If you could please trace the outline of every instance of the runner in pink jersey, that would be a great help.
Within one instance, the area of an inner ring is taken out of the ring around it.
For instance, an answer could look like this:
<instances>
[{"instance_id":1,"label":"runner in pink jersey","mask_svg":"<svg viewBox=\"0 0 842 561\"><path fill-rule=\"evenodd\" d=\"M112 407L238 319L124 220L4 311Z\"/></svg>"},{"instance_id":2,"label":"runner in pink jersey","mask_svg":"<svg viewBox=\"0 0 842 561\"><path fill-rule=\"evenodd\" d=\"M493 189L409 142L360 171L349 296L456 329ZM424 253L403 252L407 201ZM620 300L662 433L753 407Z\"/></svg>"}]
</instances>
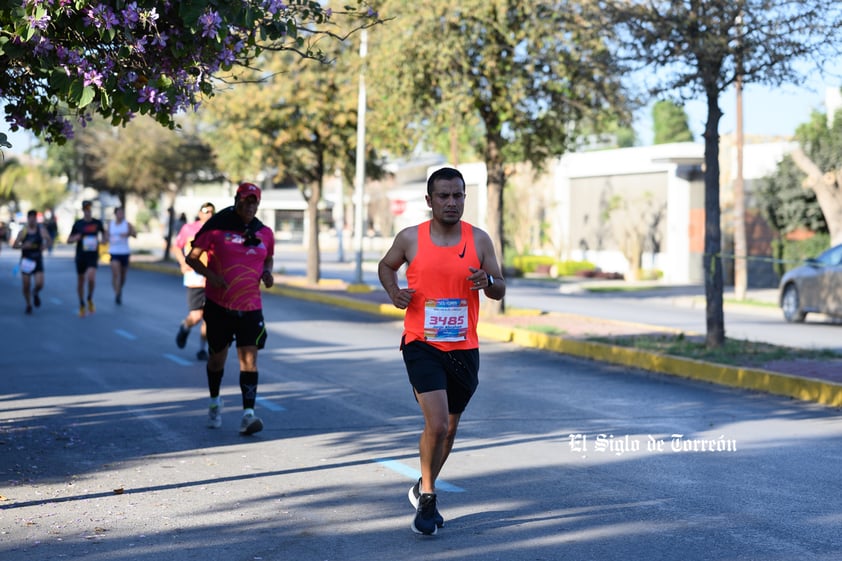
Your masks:
<instances>
[{"instance_id":1,"label":"runner in pink jersey","mask_svg":"<svg viewBox=\"0 0 842 561\"><path fill-rule=\"evenodd\" d=\"M196 355L198 360L208 360L208 354L206 348L206 325L202 322L205 299L205 278L197 273L186 263L185 258L191 249L193 240L200 230L215 211L215 206L208 201L200 207L196 220L186 224L179 231L171 252L179 264L183 277L183 283L187 290L188 315L181 322L176 338L176 343L179 348L184 348L191 329L201 321L199 345L199 350Z\"/></svg>"},{"instance_id":2,"label":"runner in pink jersey","mask_svg":"<svg viewBox=\"0 0 842 561\"><path fill-rule=\"evenodd\" d=\"M240 430L240 434L249 435L262 430L264 424L254 413L258 382L257 359L258 350L264 347L267 335L264 322L260 289L261 280L267 288L273 285L274 232L256 218L261 196L260 188L250 183L241 183L237 189L234 206L224 209L209 219L195 238L191 249L185 260L188 265L206 278L204 315L209 351L207 366L208 386L211 400L209 408L208 427L221 428L221 410L220 387L229 346L236 340L240 371L240 384L243 408Z\"/></svg>"}]
</instances>

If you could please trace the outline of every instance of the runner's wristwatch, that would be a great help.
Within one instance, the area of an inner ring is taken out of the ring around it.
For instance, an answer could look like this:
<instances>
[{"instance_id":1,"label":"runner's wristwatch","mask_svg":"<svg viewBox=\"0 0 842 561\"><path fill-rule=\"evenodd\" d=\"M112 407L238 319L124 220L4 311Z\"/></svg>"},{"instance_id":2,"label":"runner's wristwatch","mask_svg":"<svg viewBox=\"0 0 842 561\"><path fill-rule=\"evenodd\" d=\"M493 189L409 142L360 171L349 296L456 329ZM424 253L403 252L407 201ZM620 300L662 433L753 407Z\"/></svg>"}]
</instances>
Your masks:
<instances>
[{"instance_id":1,"label":"runner's wristwatch","mask_svg":"<svg viewBox=\"0 0 842 561\"><path fill-rule=\"evenodd\" d=\"M489 287L494 285L494 278L492 275L488 274L487 275L487 282Z\"/></svg>"}]
</instances>

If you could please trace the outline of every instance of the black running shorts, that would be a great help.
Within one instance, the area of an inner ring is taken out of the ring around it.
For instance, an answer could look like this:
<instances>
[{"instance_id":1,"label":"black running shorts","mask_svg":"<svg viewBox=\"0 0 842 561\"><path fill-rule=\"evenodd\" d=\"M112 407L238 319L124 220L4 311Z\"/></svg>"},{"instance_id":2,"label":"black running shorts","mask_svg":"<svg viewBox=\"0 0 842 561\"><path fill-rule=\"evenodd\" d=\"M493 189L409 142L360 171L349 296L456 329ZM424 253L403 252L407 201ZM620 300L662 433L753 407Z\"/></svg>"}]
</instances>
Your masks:
<instances>
[{"instance_id":1,"label":"black running shorts","mask_svg":"<svg viewBox=\"0 0 842 561\"><path fill-rule=\"evenodd\" d=\"M120 262L121 266L125 268L129 266L130 254L110 254L111 262Z\"/></svg>"},{"instance_id":2,"label":"black running shorts","mask_svg":"<svg viewBox=\"0 0 842 561\"><path fill-rule=\"evenodd\" d=\"M206 298L203 315L206 326L208 346L212 354L227 348L236 338L236 347L242 347L256 346L259 350L264 348L267 336L262 310L242 311L230 310L222 307Z\"/></svg>"},{"instance_id":3,"label":"black running shorts","mask_svg":"<svg viewBox=\"0 0 842 561\"><path fill-rule=\"evenodd\" d=\"M478 386L479 356L479 349L442 351L422 341L414 341L400 346L410 382L418 394L439 390L446 390L448 399L448 409L451 414L462 414Z\"/></svg>"},{"instance_id":4,"label":"black running shorts","mask_svg":"<svg viewBox=\"0 0 842 561\"><path fill-rule=\"evenodd\" d=\"M90 267L95 269L98 267L99 255L97 252L82 252L75 257L75 263L77 274L82 276Z\"/></svg>"}]
</instances>

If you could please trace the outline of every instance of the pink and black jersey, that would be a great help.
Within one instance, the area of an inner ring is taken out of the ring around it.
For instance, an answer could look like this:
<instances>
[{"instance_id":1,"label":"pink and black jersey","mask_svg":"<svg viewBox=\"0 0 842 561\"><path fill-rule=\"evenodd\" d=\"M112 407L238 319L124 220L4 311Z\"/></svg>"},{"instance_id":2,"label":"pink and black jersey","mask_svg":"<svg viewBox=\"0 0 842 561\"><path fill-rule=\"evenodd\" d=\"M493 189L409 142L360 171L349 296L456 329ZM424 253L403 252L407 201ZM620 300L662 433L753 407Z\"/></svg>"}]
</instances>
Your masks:
<instances>
[{"instance_id":1,"label":"pink and black jersey","mask_svg":"<svg viewBox=\"0 0 842 561\"><path fill-rule=\"evenodd\" d=\"M192 245L206 251L208 258L208 268L223 277L228 286L227 288L216 288L207 283L205 287L206 298L226 309L240 311L249 311L262 309L259 285L266 259L274 255L274 232L255 218L247 227L234 211L232 206L221 211L210 218L194 239Z\"/></svg>"}]
</instances>

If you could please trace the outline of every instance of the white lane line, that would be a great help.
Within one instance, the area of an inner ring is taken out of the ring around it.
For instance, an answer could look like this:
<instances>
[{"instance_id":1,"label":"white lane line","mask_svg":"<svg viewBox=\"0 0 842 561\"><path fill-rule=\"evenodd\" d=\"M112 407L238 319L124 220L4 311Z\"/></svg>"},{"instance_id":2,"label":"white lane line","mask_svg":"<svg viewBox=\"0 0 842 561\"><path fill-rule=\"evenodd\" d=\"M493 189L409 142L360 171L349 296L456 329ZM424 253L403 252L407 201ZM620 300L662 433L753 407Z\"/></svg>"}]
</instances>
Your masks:
<instances>
[{"instance_id":1,"label":"white lane line","mask_svg":"<svg viewBox=\"0 0 842 561\"><path fill-rule=\"evenodd\" d=\"M395 460L389 459L384 459L380 460L374 460L379 464L398 473L406 476L413 481L417 481L421 476L420 472L401 463ZM438 479L435 483L436 490L440 490L444 491L457 493L466 491L462 488L454 485L442 480Z\"/></svg>"},{"instance_id":2,"label":"white lane line","mask_svg":"<svg viewBox=\"0 0 842 561\"><path fill-rule=\"evenodd\" d=\"M165 353L163 356L168 359L182 366L190 366L196 363L192 362L194 361L190 361L169 353Z\"/></svg>"},{"instance_id":3,"label":"white lane line","mask_svg":"<svg viewBox=\"0 0 842 561\"><path fill-rule=\"evenodd\" d=\"M118 335L128 340L136 340L137 338L136 336L131 333L121 329L116 329L115 332Z\"/></svg>"},{"instance_id":4,"label":"white lane line","mask_svg":"<svg viewBox=\"0 0 842 561\"><path fill-rule=\"evenodd\" d=\"M257 398L256 401L262 407L270 411L277 412L285 411L284 407L275 403L264 398Z\"/></svg>"}]
</instances>

